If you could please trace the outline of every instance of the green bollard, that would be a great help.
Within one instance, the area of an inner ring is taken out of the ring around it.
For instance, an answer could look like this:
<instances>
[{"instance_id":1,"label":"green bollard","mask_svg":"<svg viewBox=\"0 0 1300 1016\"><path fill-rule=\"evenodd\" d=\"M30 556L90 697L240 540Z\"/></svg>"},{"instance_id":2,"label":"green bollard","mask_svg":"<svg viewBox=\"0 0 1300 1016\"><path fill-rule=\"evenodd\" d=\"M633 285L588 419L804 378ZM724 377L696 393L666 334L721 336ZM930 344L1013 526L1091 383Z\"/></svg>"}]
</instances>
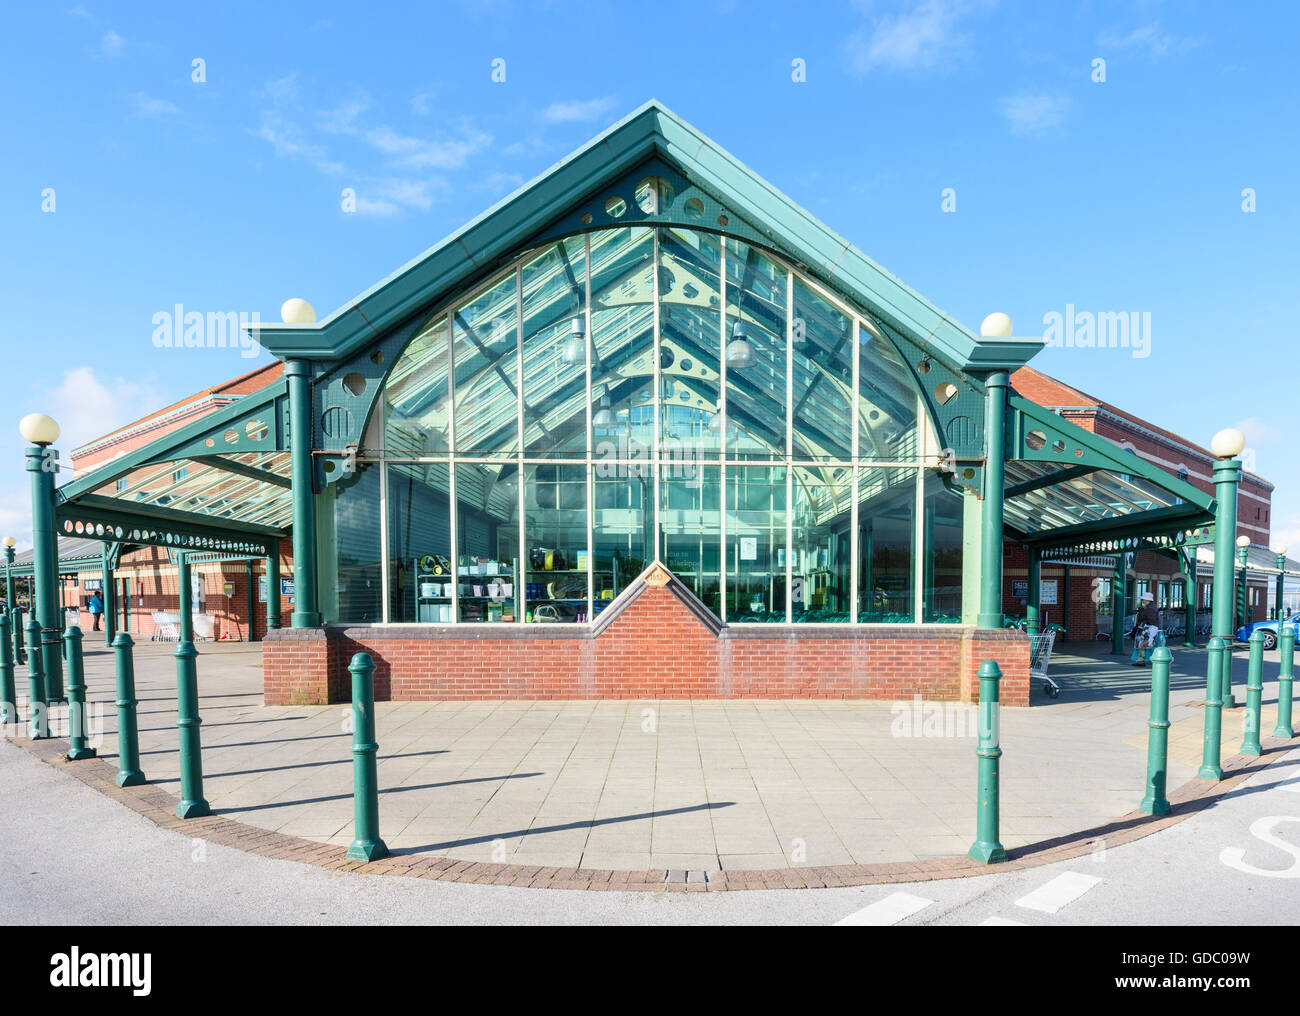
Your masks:
<instances>
[{"instance_id":1,"label":"green bollard","mask_svg":"<svg viewBox=\"0 0 1300 1016\"><path fill-rule=\"evenodd\" d=\"M348 859L368 862L388 856L389 851L379 834L379 821L377 787L377 749L374 714L373 681L374 662L368 653L356 653L348 668L352 676L352 696L354 739L352 747L353 759L355 837L346 854Z\"/></svg>"},{"instance_id":2,"label":"green bollard","mask_svg":"<svg viewBox=\"0 0 1300 1016\"><path fill-rule=\"evenodd\" d=\"M1277 724L1272 736L1287 739L1294 737L1292 726L1293 665L1295 642L1295 630L1291 624L1281 624L1279 634L1280 663L1278 685L1278 705Z\"/></svg>"},{"instance_id":3,"label":"green bollard","mask_svg":"<svg viewBox=\"0 0 1300 1016\"><path fill-rule=\"evenodd\" d=\"M32 740L49 738L48 707L45 700L45 678L43 673L39 638L40 628L36 620L32 619L28 623L29 648L27 653L29 688L29 735Z\"/></svg>"},{"instance_id":4,"label":"green bollard","mask_svg":"<svg viewBox=\"0 0 1300 1016\"><path fill-rule=\"evenodd\" d=\"M1219 780L1223 777L1220 762L1221 721L1222 717L1221 680L1226 652L1225 641L1216 635L1207 643L1207 688L1204 706L1203 760L1197 778Z\"/></svg>"},{"instance_id":5,"label":"green bollard","mask_svg":"<svg viewBox=\"0 0 1300 1016\"><path fill-rule=\"evenodd\" d=\"M25 663L23 632L22 608L15 606L13 610L13 654L15 666Z\"/></svg>"},{"instance_id":6,"label":"green bollard","mask_svg":"<svg viewBox=\"0 0 1300 1016\"><path fill-rule=\"evenodd\" d=\"M967 855L983 863L993 863L1007 860L1007 854L999 840L999 783L998 760L1002 754L998 741L999 695L1000 669L996 661L984 660L979 667L979 738L977 750L978 766L977 838Z\"/></svg>"},{"instance_id":7,"label":"green bollard","mask_svg":"<svg viewBox=\"0 0 1300 1016\"><path fill-rule=\"evenodd\" d=\"M1264 644L1264 633L1257 629L1251 636L1249 643L1249 657L1243 743L1239 754L1250 756L1259 756L1263 754L1260 739L1260 720L1263 688L1262 675Z\"/></svg>"},{"instance_id":8,"label":"green bollard","mask_svg":"<svg viewBox=\"0 0 1300 1016\"><path fill-rule=\"evenodd\" d=\"M203 796L200 730L201 720L198 714L198 696L195 658L199 655L191 641L180 641L174 653L177 670L177 684L178 734L180 759L181 799L175 812L179 818L203 817L211 814L210 806Z\"/></svg>"},{"instance_id":9,"label":"green bollard","mask_svg":"<svg viewBox=\"0 0 1300 1016\"><path fill-rule=\"evenodd\" d=\"M78 625L69 625L63 634L64 650L67 667L67 679L66 690L69 708L69 750L65 757L71 761L93 758L97 756L97 750L86 743L86 692L82 643L83 633Z\"/></svg>"},{"instance_id":10,"label":"green bollard","mask_svg":"<svg viewBox=\"0 0 1300 1016\"><path fill-rule=\"evenodd\" d=\"M140 785L146 783L146 777L140 769L135 689L132 648L134 643L127 633L121 632L114 638L116 701L118 737L119 771L115 780L120 787Z\"/></svg>"},{"instance_id":11,"label":"green bollard","mask_svg":"<svg viewBox=\"0 0 1300 1016\"><path fill-rule=\"evenodd\" d=\"M1139 810L1149 815L1165 815L1170 806L1166 796L1167 779L1168 732L1170 725L1168 718L1171 654L1167 647L1158 646L1152 654L1152 688L1148 726L1148 758L1146 784L1146 794L1140 803Z\"/></svg>"},{"instance_id":12,"label":"green bollard","mask_svg":"<svg viewBox=\"0 0 1300 1016\"><path fill-rule=\"evenodd\" d=\"M0 616L0 726L6 727L18 722L16 688L10 629L11 621L8 613Z\"/></svg>"}]
</instances>

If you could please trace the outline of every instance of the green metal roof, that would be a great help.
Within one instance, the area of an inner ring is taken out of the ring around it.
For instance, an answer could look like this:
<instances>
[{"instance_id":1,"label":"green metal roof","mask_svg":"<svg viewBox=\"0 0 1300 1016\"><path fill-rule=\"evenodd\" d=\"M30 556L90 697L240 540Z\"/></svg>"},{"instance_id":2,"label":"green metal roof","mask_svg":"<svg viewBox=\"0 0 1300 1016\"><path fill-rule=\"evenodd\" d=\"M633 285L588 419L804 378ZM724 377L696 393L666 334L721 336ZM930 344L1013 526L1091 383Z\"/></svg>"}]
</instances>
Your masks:
<instances>
[{"instance_id":1,"label":"green metal roof","mask_svg":"<svg viewBox=\"0 0 1300 1016\"><path fill-rule=\"evenodd\" d=\"M1041 347L1039 340L983 338L959 324L660 103L652 100L430 249L319 322L309 325L262 323L259 334L261 344L282 358L343 359L468 283L542 235L581 203L647 160L662 159L696 185L714 195L747 224L743 233L758 232L775 250L808 269L811 274L959 369L978 371L1013 369L1028 361ZM592 229L648 221L674 223L673 215L645 217L627 194L624 211L613 217L598 202L587 226ZM690 228L724 228L689 220L682 213L675 223Z\"/></svg>"}]
</instances>

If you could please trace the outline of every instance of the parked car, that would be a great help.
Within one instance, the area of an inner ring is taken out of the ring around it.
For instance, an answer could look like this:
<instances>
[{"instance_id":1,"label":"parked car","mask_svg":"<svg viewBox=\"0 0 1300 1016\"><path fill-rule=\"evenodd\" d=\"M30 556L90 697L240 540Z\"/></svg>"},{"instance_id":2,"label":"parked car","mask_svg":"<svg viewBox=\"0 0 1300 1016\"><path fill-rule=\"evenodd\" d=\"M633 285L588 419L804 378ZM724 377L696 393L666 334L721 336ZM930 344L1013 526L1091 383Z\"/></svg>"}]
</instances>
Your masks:
<instances>
[{"instance_id":1,"label":"parked car","mask_svg":"<svg viewBox=\"0 0 1300 1016\"><path fill-rule=\"evenodd\" d=\"M1278 642L1279 622L1275 620L1264 620L1246 625L1238 629L1235 636L1238 642L1248 642L1255 631L1262 631L1264 635L1264 647L1267 651L1277 647ZM1297 642L1300 643L1300 614L1296 614L1282 622L1288 625L1297 636Z\"/></svg>"}]
</instances>

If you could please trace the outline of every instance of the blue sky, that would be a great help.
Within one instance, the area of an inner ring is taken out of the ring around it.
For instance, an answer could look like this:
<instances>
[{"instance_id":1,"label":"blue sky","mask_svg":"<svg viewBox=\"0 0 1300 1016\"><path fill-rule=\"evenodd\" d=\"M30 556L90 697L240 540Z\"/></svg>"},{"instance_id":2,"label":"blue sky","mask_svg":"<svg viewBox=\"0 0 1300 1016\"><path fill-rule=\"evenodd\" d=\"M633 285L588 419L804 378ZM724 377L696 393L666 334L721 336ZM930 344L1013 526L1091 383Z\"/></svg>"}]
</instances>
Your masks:
<instances>
[{"instance_id":1,"label":"blue sky","mask_svg":"<svg viewBox=\"0 0 1300 1016\"><path fill-rule=\"evenodd\" d=\"M1300 483L1287 475L1286 437L1300 425L1300 400L1288 394L1298 285L1293 240L1299 234L1297 15L1287 4L958 2L609 4L480 2L423 4L100 4L10 6L0 44L0 269L6 313L0 323L13 425L0 430L0 528L29 542L28 501L16 420L30 410L48 411L64 425L63 450L262 361L229 349L155 349L153 315L172 309L255 313L274 321L285 298L303 296L324 316L651 97L658 98L927 297L972 328L993 309L1011 314L1018 334L1043 334L1047 315L1076 311L1150 313L1149 356L1128 349L1045 348L1033 365L1205 445L1221 426L1242 426L1259 472L1275 482L1275 533L1300 550ZM342 211L343 189L356 192L356 212ZM493 81L494 61L504 61L505 81Z\"/></svg>"}]
</instances>

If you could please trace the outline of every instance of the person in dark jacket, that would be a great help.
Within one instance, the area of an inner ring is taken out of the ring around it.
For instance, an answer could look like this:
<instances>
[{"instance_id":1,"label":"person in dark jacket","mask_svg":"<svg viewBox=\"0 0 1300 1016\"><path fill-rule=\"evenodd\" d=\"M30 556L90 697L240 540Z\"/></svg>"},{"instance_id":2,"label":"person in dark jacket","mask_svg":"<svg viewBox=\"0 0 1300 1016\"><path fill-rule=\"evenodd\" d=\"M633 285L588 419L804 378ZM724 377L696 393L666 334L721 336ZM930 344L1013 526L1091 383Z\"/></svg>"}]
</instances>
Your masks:
<instances>
[{"instance_id":1,"label":"person in dark jacket","mask_svg":"<svg viewBox=\"0 0 1300 1016\"><path fill-rule=\"evenodd\" d=\"M1133 662L1132 666L1145 666L1149 663L1148 656L1149 652L1155 645L1160 629L1160 615L1154 604L1154 596L1149 592L1145 592L1140 596L1141 604L1134 627L1129 636L1135 639L1135 648L1138 658Z\"/></svg>"}]
</instances>

